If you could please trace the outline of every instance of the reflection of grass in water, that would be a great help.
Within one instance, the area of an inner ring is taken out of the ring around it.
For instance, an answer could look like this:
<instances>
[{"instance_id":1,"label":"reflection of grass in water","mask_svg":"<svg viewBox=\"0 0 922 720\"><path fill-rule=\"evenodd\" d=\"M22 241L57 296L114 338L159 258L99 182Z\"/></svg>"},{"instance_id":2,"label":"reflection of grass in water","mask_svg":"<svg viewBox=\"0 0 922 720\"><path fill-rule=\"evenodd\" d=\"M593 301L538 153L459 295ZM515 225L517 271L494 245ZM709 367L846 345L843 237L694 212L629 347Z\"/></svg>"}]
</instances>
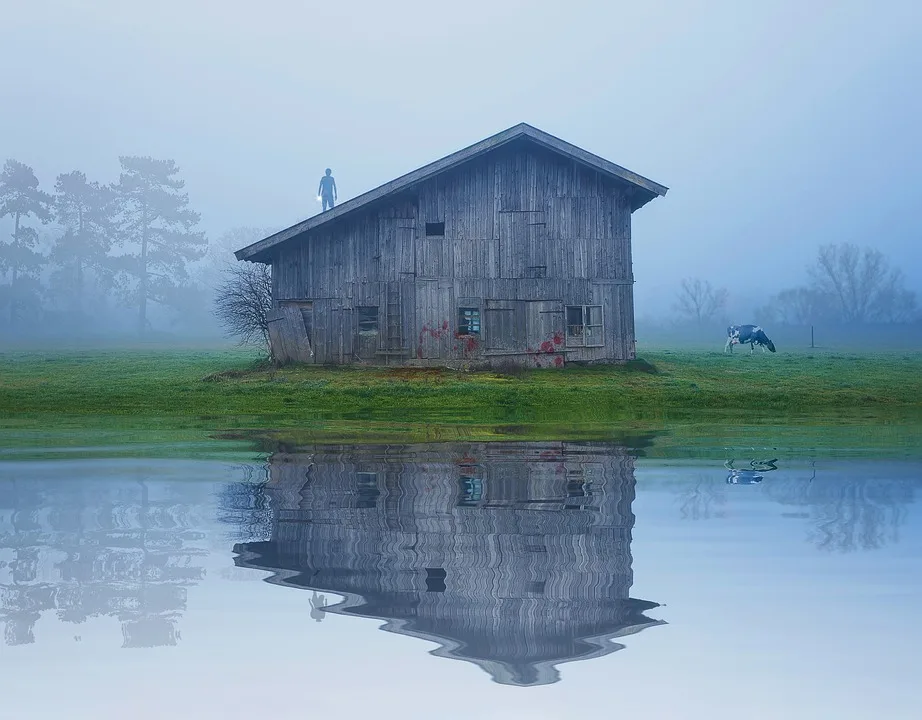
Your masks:
<instances>
[{"instance_id":1,"label":"reflection of grass in water","mask_svg":"<svg viewBox=\"0 0 922 720\"><path fill-rule=\"evenodd\" d=\"M837 457L922 457L921 424L792 426L771 425L753 426L731 426L719 423L685 424L680 423L564 426L551 424L503 426L372 423L325 421L306 428L225 430L209 431L199 429L135 431L88 429L82 430L0 431L0 459L25 459L33 457L192 457L199 459L248 460L276 450L316 444L402 444L501 441L594 441L612 443L630 448L636 456L648 458L699 460L709 465L729 459L752 460Z\"/></svg>"}]
</instances>

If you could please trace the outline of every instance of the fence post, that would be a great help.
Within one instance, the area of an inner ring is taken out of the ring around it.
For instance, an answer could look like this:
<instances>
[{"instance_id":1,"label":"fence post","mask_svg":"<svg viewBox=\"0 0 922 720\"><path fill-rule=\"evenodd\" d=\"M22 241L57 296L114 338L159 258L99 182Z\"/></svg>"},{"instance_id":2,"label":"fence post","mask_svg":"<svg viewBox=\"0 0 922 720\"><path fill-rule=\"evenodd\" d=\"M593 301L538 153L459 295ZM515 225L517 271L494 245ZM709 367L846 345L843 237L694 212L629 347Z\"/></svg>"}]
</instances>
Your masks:
<instances>
[{"instance_id":1,"label":"fence post","mask_svg":"<svg viewBox=\"0 0 922 720\"><path fill-rule=\"evenodd\" d=\"M814 327L815 326L811 325L811 349L815 347L814 342Z\"/></svg>"}]
</instances>

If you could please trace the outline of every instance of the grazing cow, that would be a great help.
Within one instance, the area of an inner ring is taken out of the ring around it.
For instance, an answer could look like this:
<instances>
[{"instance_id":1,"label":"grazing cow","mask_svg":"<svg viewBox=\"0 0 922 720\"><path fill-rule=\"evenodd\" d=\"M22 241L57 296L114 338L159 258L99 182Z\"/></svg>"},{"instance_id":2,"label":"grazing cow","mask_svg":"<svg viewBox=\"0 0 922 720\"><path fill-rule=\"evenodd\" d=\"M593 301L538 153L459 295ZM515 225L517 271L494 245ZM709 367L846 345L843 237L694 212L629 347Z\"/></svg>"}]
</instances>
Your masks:
<instances>
[{"instance_id":1,"label":"grazing cow","mask_svg":"<svg viewBox=\"0 0 922 720\"><path fill-rule=\"evenodd\" d=\"M772 342L766 335L761 327L756 325L746 324L748 325L732 325L727 328L728 337L725 346L725 352L732 352L732 348L734 344L750 344L750 354L752 354L755 343L760 345L763 351L767 348L772 353L776 352L775 346Z\"/></svg>"}]
</instances>

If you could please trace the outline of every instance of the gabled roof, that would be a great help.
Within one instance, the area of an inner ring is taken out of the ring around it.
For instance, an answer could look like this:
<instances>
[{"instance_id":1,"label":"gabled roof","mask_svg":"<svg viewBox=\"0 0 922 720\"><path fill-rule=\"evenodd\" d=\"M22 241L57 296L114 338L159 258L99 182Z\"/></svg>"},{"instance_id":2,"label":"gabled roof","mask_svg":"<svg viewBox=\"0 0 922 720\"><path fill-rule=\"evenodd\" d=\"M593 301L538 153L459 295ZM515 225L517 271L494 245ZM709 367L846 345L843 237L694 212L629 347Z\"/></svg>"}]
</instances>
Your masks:
<instances>
[{"instance_id":1,"label":"gabled roof","mask_svg":"<svg viewBox=\"0 0 922 720\"><path fill-rule=\"evenodd\" d=\"M581 163L613 179L628 184L632 189L632 211L638 209L656 197L665 195L668 188L525 123L521 123L472 145L415 170L345 202L331 210L316 215L235 252L236 259L258 261L257 257L269 249L303 233L352 213L389 195L406 190L437 175L516 140L526 139L540 146Z\"/></svg>"}]
</instances>

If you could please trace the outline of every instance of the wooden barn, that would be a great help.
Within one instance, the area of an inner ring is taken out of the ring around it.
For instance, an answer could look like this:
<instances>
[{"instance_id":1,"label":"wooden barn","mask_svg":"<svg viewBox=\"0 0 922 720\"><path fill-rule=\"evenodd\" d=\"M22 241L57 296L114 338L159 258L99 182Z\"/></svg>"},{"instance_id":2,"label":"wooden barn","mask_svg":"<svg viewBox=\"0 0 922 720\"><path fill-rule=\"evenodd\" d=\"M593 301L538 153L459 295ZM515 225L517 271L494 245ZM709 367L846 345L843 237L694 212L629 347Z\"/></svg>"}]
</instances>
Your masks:
<instances>
[{"instance_id":1,"label":"wooden barn","mask_svg":"<svg viewBox=\"0 0 922 720\"><path fill-rule=\"evenodd\" d=\"M635 355L631 226L632 213L667 192L667 188L528 125L519 124L235 252L238 259L272 265L273 309L269 325L273 353L278 360L310 363L485 366L506 363L561 367L566 362L622 362Z\"/></svg>"}]
</instances>

